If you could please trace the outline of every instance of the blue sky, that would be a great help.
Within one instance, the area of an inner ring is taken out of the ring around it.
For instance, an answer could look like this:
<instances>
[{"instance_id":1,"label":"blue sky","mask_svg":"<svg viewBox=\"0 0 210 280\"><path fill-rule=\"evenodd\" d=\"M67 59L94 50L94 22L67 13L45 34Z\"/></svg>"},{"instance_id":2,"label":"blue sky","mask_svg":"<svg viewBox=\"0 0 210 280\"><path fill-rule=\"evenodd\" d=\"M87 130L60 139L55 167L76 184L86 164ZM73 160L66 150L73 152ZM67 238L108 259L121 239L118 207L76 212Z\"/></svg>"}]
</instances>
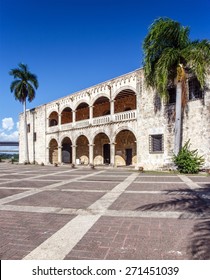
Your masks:
<instances>
[{"instance_id":1,"label":"blue sky","mask_svg":"<svg viewBox=\"0 0 210 280\"><path fill-rule=\"evenodd\" d=\"M142 42L147 33L149 25L157 18L164 16L169 17L191 28L191 39L210 39L210 25L209 18L210 0L178 0L174 2L167 0L131 0L127 1L119 0L36 0L0 0L0 140L17 140L18 135L17 130L18 115L22 110L22 105L16 101L9 89L12 77L8 75L9 70L16 67L21 62L28 64L30 70L38 76L40 86L36 93L36 99L26 107L32 108L93 85L137 69L142 66Z\"/></svg>"}]
</instances>

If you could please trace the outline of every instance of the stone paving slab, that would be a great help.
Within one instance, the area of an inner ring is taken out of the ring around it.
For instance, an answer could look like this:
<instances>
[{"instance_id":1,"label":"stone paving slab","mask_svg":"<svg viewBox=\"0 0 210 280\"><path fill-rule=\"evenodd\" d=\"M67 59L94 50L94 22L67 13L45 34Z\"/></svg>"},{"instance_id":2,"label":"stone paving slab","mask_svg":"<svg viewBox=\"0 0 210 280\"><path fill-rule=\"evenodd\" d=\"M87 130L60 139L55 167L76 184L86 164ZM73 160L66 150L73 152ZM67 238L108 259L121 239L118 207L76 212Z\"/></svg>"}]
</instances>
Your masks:
<instances>
[{"instance_id":1,"label":"stone paving slab","mask_svg":"<svg viewBox=\"0 0 210 280\"><path fill-rule=\"evenodd\" d=\"M57 189L72 189L89 190L110 190L114 188L117 184L118 183L115 183L109 182L105 184L102 182L96 182L82 181L80 182L73 182L65 184L61 186L57 187Z\"/></svg>"},{"instance_id":2,"label":"stone paving slab","mask_svg":"<svg viewBox=\"0 0 210 280\"><path fill-rule=\"evenodd\" d=\"M138 176L135 181L136 182L170 182L168 183L173 182L182 182L181 179L176 176Z\"/></svg>"},{"instance_id":3,"label":"stone paving slab","mask_svg":"<svg viewBox=\"0 0 210 280\"><path fill-rule=\"evenodd\" d=\"M9 189L1 188L0 191L0 199L3 198L16 194L23 192L25 191L23 190L17 190Z\"/></svg>"},{"instance_id":4,"label":"stone paving slab","mask_svg":"<svg viewBox=\"0 0 210 280\"><path fill-rule=\"evenodd\" d=\"M210 259L210 197L208 193L210 177L200 176L184 176L168 173L139 173L131 169L127 170L119 169L91 169L86 167L73 169L67 166L54 167L50 166L0 164L0 259L7 259L135 259Z\"/></svg>"},{"instance_id":5,"label":"stone paving slab","mask_svg":"<svg viewBox=\"0 0 210 280\"><path fill-rule=\"evenodd\" d=\"M188 221L184 220L164 219L126 218L120 217L119 218L102 216L95 224L68 254L65 259L115 259L133 259L137 260L166 259L190 259L192 255L188 246L187 239L180 239L180 236L184 236L189 238L194 226L196 222L193 220Z\"/></svg>"},{"instance_id":6,"label":"stone paving slab","mask_svg":"<svg viewBox=\"0 0 210 280\"><path fill-rule=\"evenodd\" d=\"M51 180L58 180L60 181L73 179L77 177L79 175L70 175L70 174L68 175L64 174L66 175L59 174L61 175L53 175L49 176L47 175L43 177L42 178L42 179Z\"/></svg>"},{"instance_id":7,"label":"stone paving slab","mask_svg":"<svg viewBox=\"0 0 210 280\"><path fill-rule=\"evenodd\" d=\"M177 183L164 184L166 183L156 183L140 182L135 181L135 182L130 185L127 189L127 190L138 191L170 191L172 190L177 191L185 189L189 189L189 188L186 184L179 182L180 183L175 182Z\"/></svg>"},{"instance_id":8,"label":"stone paving slab","mask_svg":"<svg viewBox=\"0 0 210 280\"><path fill-rule=\"evenodd\" d=\"M3 179L23 179L31 177L31 175L23 174L7 174L9 175L4 175L0 177Z\"/></svg>"},{"instance_id":9,"label":"stone paving slab","mask_svg":"<svg viewBox=\"0 0 210 280\"><path fill-rule=\"evenodd\" d=\"M8 204L13 205L25 205L49 207L52 206L52 207L73 208L78 209L82 208L86 208L101 197L105 193L98 192L100 193L92 192L85 193L75 192L70 192L58 191L54 190L56 191L44 191L40 193L32 195L28 197L18 200L17 200L12 203L8 203Z\"/></svg>"},{"instance_id":10,"label":"stone paving slab","mask_svg":"<svg viewBox=\"0 0 210 280\"><path fill-rule=\"evenodd\" d=\"M206 182L210 183L210 176L188 176L188 178L189 178L194 182Z\"/></svg>"},{"instance_id":11,"label":"stone paving slab","mask_svg":"<svg viewBox=\"0 0 210 280\"><path fill-rule=\"evenodd\" d=\"M103 176L98 177L100 176L95 177L97 176L92 176L81 180L82 181L114 181L121 182L121 180L123 180L127 178L128 177L116 177L118 176L114 177L106 176L107 177Z\"/></svg>"},{"instance_id":12,"label":"stone paving slab","mask_svg":"<svg viewBox=\"0 0 210 280\"><path fill-rule=\"evenodd\" d=\"M45 181L42 177L42 180L40 181L35 180L31 181L27 180L21 181L17 183L18 182L6 182L4 185L5 187L10 188L10 187L15 188L42 188L42 187L50 185L55 183L55 181L51 181L47 180Z\"/></svg>"},{"instance_id":13,"label":"stone paving slab","mask_svg":"<svg viewBox=\"0 0 210 280\"><path fill-rule=\"evenodd\" d=\"M27 213L15 212L1 211L0 214L0 259L21 259L39 245L47 239L70 220L75 217L68 215L61 215L41 213Z\"/></svg>"},{"instance_id":14,"label":"stone paving slab","mask_svg":"<svg viewBox=\"0 0 210 280\"><path fill-rule=\"evenodd\" d=\"M113 203L109 209L116 210L122 210L143 211L147 210L154 211L182 211L191 205L194 201L198 201L197 200L191 191L190 193L180 195L168 194L159 194L161 193L154 194L146 193L148 194L143 193L141 194L137 193L133 194L129 193L124 193Z\"/></svg>"}]
</instances>

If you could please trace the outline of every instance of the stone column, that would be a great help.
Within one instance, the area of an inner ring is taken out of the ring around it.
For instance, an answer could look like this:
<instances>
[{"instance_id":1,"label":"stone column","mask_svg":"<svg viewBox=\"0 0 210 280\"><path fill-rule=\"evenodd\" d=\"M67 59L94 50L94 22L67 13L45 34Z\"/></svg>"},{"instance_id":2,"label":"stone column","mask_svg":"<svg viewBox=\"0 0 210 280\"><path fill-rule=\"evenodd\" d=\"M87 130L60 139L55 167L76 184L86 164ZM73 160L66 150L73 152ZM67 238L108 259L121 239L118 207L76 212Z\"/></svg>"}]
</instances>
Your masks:
<instances>
[{"instance_id":1,"label":"stone column","mask_svg":"<svg viewBox=\"0 0 210 280\"><path fill-rule=\"evenodd\" d=\"M45 164L48 164L46 165L50 164L49 157L49 153L50 147L47 147L46 149L46 153Z\"/></svg>"},{"instance_id":2,"label":"stone column","mask_svg":"<svg viewBox=\"0 0 210 280\"><path fill-rule=\"evenodd\" d=\"M58 164L61 164L62 162L62 146L58 146Z\"/></svg>"},{"instance_id":3,"label":"stone column","mask_svg":"<svg viewBox=\"0 0 210 280\"><path fill-rule=\"evenodd\" d=\"M92 124L93 114L93 106L89 106L89 124Z\"/></svg>"},{"instance_id":4,"label":"stone column","mask_svg":"<svg viewBox=\"0 0 210 280\"><path fill-rule=\"evenodd\" d=\"M72 164L74 164L75 166L76 162L76 145L72 145Z\"/></svg>"},{"instance_id":5,"label":"stone column","mask_svg":"<svg viewBox=\"0 0 210 280\"><path fill-rule=\"evenodd\" d=\"M111 166L115 167L115 147L116 143L110 143L110 160Z\"/></svg>"},{"instance_id":6,"label":"stone column","mask_svg":"<svg viewBox=\"0 0 210 280\"><path fill-rule=\"evenodd\" d=\"M59 114L58 115L58 125L59 129L61 125L61 116L63 115Z\"/></svg>"},{"instance_id":7,"label":"stone column","mask_svg":"<svg viewBox=\"0 0 210 280\"><path fill-rule=\"evenodd\" d=\"M115 100L111 100L110 103L110 110L111 120L114 121L114 104Z\"/></svg>"},{"instance_id":8,"label":"stone column","mask_svg":"<svg viewBox=\"0 0 210 280\"><path fill-rule=\"evenodd\" d=\"M94 164L93 155L94 144L89 144L89 165L93 165Z\"/></svg>"},{"instance_id":9,"label":"stone column","mask_svg":"<svg viewBox=\"0 0 210 280\"><path fill-rule=\"evenodd\" d=\"M139 169L141 166L141 161L140 146L140 141L135 141L136 145L136 151L137 159L135 169L139 170Z\"/></svg>"},{"instance_id":10,"label":"stone column","mask_svg":"<svg viewBox=\"0 0 210 280\"><path fill-rule=\"evenodd\" d=\"M76 121L76 110L73 110L72 113L72 123L74 124Z\"/></svg>"}]
</instances>

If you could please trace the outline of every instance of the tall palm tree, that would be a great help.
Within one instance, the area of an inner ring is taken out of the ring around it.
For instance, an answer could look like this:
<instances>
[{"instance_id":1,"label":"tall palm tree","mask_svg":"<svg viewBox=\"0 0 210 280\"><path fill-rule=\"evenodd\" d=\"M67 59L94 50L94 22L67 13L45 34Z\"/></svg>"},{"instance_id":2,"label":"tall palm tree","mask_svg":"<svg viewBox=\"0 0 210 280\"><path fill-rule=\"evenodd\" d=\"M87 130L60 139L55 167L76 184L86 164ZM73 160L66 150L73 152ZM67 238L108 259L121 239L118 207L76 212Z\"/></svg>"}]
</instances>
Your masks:
<instances>
[{"instance_id":1,"label":"tall palm tree","mask_svg":"<svg viewBox=\"0 0 210 280\"><path fill-rule=\"evenodd\" d=\"M11 92L14 92L15 99L22 103L23 104L24 118L24 122L25 148L25 163L29 163L28 141L27 134L27 128L26 107L26 101L27 99L30 103L35 97L35 91L38 87L38 83L37 76L31 73L27 65L20 63L18 68L10 69L12 70L8 73L13 76L15 80L11 83L10 88Z\"/></svg>"},{"instance_id":2,"label":"tall palm tree","mask_svg":"<svg viewBox=\"0 0 210 280\"><path fill-rule=\"evenodd\" d=\"M195 41L191 41L189 37L189 28L182 26L179 22L166 18L159 18L153 22L149 29L149 31L143 42L144 58L144 73L147 86L150 86L156 89L161 97L167 100L168 98L168 88L169 84L174 84L176 87L176 109L175 128L174 151L175 156L179 153L181 146L181 134L182 114L184 106L186 103L186 90L187 78L189 74L194 75L200 83L202 89L204 88L207 71L210 65L210 42L207 40Z\"/></svg>"}]
</instances>

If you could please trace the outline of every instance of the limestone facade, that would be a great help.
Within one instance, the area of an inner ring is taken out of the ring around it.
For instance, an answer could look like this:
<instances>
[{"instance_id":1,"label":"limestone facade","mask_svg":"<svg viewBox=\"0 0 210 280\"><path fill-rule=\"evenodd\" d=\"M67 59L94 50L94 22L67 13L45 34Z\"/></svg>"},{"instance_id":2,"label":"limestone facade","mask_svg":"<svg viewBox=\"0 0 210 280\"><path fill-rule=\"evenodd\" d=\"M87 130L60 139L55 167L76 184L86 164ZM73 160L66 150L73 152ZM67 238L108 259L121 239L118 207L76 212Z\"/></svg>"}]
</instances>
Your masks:
<instances>
[{"instance_id":1,"label":"limestone facade","mask_svg":"<svg viewBox=\"0 0 210 280\"><path fill-rule=\"evenodd\" d=\"M142 167L146 170L157 169L170 166L173 154L174 140L174 126L175 106L172 102L168 104L159 98L156 92L146 88L142 68L137 70L54 101L27 111L29 154L30 161L45 164L64 163L121 166L129 165L137 168ZM183 119L183 143L190 139L192 149L198 149L199 154L203 155L205 159L205 167L210 167L210 93L208 84L207 89L199 96L191 99L193 88L188 90L188 100ZM20 158L21 163L25 161L24 154L24 125L23 114L20 114L19 144Z\"/></svg>"}]
</instances>

